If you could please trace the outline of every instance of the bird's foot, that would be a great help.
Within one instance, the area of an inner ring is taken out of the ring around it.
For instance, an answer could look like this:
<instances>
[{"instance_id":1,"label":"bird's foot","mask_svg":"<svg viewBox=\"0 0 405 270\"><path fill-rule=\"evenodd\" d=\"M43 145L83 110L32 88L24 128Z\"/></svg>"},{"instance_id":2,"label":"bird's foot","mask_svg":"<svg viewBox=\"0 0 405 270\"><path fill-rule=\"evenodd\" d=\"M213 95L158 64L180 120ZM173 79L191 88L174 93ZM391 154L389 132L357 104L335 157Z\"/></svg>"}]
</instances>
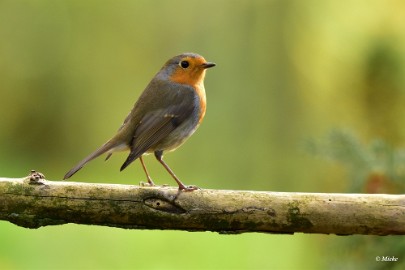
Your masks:
<instances>
[{"instance_id":1,"label":"bird's foot","mask_svg":"<svg viewBox=\"0 0 405 270\"><path fill-rule=\"evenodd\" d=\"M152 187L156 185L152 184L151 184L148 182L141 181L139 184L140 186L145 187Z\"/></svg>"},{"instance_id":2,"label":"bird's foot","mask_svg":"<svg viewBox=\"0 0 405 270\"><path fill-rule=\"evenodd\" d=\"M190 191L200 190L200 188L194 185L187 186L183 185L179 185L179 191L192 192Z\"/></svg>"},{"instance_id":3,"label":"bird's foot","mask_svg":"<svg viewBox=\"0 0 405 270\"><path fill-rule=\"evenodd\" d=\"M154 187L158 186L152 181L153 180L149 178L148 181L149 182L145 182L141 181L139 185L143 187ZM170 185L166 184L164 184L159 186L163 187L167 187Z\"/></svg>"},{"instance_id":4,"label":"bird's foot","mask_svg":"<svg viewBox=\"0 0 405 270\"><path fill-rule=\"evenodd\" d=\"M147 179L147 183L146 183L142 181L140 182L140 186L147 186L151 187L156 186L155 184L149 176Z\"/></svg>"}]
</instances>

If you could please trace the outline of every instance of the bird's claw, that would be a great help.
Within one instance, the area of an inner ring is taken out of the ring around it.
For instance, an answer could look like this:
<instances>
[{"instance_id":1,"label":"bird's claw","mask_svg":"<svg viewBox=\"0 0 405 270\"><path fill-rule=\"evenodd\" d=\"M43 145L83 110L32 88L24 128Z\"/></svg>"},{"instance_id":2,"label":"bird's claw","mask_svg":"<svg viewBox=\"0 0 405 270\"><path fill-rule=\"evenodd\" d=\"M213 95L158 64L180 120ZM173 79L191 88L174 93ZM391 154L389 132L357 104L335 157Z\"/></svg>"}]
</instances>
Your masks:
<instances>
[{"instance_id":1,"label":"bird's claw","mask_svg":"<svg viewBox=\"0 0 405 270\"><path fill-rule=\"evenodd\" d=\"M141 181L139 184L140 186L145 187L153 187L156 185L154 183L146 182Z\"/></svg>"},{"instance_id":2,"label":"bird's claw","mask_svg":"<svg viewBox=\"0 0 405 270\"><path fill-rule=\"evenodd\" d=\"M186 186L182 185L184 186L179 186L179 190L182 191L189 192L197 190L201 190L200 189L199 187L194 185Z\"/></svg>"},{"instance_id":3,"label":"bird's claw","mask_svg":"<svg viewBox=\"0 0 405 270\"><path fill-rule=\"evenodd\" d=\"M159 186L163 187L167 187L169 186L168 184L158 185L157 185L152 182L153 183L149 182L145 182L141 181L139 184L140 186L145 187L155 187Z\"/></svg>"}]
</instances>

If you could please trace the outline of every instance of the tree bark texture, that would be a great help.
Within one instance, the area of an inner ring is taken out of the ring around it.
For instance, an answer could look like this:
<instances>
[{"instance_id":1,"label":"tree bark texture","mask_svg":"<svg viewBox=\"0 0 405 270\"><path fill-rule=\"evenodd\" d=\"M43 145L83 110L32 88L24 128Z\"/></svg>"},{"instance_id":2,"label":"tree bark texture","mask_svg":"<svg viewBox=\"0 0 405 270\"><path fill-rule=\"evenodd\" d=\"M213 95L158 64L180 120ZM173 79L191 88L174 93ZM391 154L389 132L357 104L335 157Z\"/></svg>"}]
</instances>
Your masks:
<instances>
[{"instance_id":1,"label":"tree bark texture","mask_svg":"<svg viewBox=\"0 0 405 270\"><path fill-rule=\"evenodd\" d=\"M203 189L190 192L179 192L177 188L169 187L153 187L112 184L95 184L44 180L39 174L20 179L0 178L0 220L5 220L26 228L38 228L42 226L70 223L118 227L132 229L150 229L200 231L212 231L222 233L263 232L285 234L292 234L296 232L345 235L357 234L372 235L405 235L405 195L365 194L335 194L216 190Z\"/></svg>"}]
</instances>

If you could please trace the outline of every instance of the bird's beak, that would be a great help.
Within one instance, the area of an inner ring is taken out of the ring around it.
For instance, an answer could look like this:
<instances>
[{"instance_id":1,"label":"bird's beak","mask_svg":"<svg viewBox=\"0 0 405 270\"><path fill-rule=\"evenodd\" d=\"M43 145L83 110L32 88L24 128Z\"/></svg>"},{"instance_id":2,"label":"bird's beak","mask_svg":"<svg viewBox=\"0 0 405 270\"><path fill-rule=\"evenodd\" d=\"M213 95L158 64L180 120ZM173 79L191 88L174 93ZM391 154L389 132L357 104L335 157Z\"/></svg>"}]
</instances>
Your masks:
<instances>
[{"instance_id":1,"label":"bird's beak","mask_svg":"<svg viewBox=\"0 0 405 270\"><path fill-rule=\"evenodd\" d=\"M216 66L216 64L211 62L205 62L207 63L203 63L202 66L204 69L210 68Z\"/></svg>"}]
</instances>

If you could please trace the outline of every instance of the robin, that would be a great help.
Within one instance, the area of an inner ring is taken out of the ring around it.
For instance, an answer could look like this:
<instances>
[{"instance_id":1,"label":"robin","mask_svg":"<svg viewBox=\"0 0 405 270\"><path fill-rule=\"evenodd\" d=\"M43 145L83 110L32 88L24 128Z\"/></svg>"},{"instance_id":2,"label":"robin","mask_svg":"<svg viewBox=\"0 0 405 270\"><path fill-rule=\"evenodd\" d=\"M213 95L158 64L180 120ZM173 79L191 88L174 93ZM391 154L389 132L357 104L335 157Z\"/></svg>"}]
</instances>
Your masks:
<instances>
[{"instance_id":1,"label":"robin","mask_svg":"<svg viewBox=\"0 0 405 270\"><path fill-rule=\"evenodd\" d=\"M64 175L64 179L68 179L90 161L107 152L107 161L113 152L129 150L129 155L121 167L122 172L130 163L139 158L146 175L149 185L155 185L151 178L143 161L142 155L154 152L155 157L165 168L178 184L179 190L191 191L199 188L195 186L185 186L163 160L163 152L168 151L173 151L185 142L195 131L203 120L206 109L206 98L204 85L205 69L215 67L214 63L208 62L200 55L193 53L185 53L169 59L147 86L119 129L116 135Z\"/></svg>"}]
</instances>

